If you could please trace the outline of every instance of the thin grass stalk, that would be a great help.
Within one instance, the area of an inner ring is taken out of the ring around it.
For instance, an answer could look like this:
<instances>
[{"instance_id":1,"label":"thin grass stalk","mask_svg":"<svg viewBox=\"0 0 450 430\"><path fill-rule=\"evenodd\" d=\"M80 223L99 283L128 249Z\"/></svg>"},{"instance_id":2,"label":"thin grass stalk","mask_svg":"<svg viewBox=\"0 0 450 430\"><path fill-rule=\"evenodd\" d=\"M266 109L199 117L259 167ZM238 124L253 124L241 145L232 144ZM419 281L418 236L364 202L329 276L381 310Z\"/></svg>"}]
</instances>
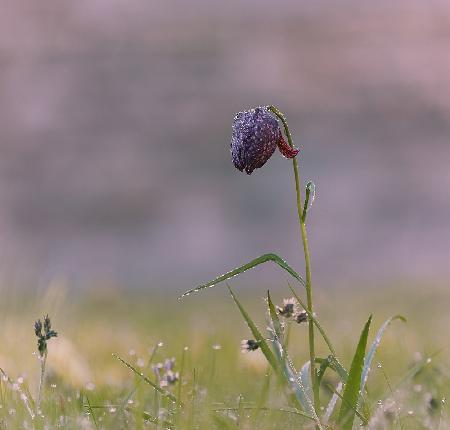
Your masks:
<instances>
[{"instance_id":1,"label":"thin grass stalk","mask_svg":"<svg viewBox=\"0 0 450 430\"><path fill-rule=\"evenodd\" d=\"M41 364L41 368L39 384L37 400L36 405L37 412L39 415L40 411L41 397L42 395L43 387L45 379L45 370L47 357L48 353L47 349L46 349L43 356L41 357L40 358Z\"/></svg>"},{"instance_id":2,"label":"thin grass stalk","mask_svg":"<svg viewBox=\"0 0 450 430\"><path fill-rule=\"evenodd\" d=\"M180 363L179 377L178 381L177 392L177 398L180 403L182 402L181 397L182 399L182 391L184 380L184 370L186 357L187 347L183 347ZM182 410L181 406L178 406L176 410L176 415L175 420L176 426L180 426Z\"/></svg>"},{"instance_id":3,"label":"thin grass stalk","mask_svg":"<svg viewBox=\"0 0 450 430\"><path fill-rule=\"evenodd\" d=\"M88 396L86 395L88 394L84 394L86 398L88 411L89 411L89 414L92 419L93 422L96 429L97 430L99 429L95 415L92 407Z\"/></svg>"},{"instance_id":4,"label":"thin grass stalk","mask_svg":"<svg viewBox=\"0 0 450 430\"><path fill-rule=\"evenodd\" d=\"M307 303L308 311L313 315L313 309L311 273L311 262L308 243L305 219L303 215L304 206L302 201L301 190L301 183L298 164L296 157L292 158L295 181L296 193L296 201L298 217L301 232L301 236L305 260L306 283ZM314 327L314 323L311 318L308 318L308 325L309 347L311 378L314 395L314 406L317 411L320 407L319 402L319 388L317 385L317 381L315 367L315 350ZM274 106L269 106L268 109L272 111L281 121L284 127L289 146L294 147L291 134L286 120L284 115L279 109Z\"/></svg>"}]
</instances>

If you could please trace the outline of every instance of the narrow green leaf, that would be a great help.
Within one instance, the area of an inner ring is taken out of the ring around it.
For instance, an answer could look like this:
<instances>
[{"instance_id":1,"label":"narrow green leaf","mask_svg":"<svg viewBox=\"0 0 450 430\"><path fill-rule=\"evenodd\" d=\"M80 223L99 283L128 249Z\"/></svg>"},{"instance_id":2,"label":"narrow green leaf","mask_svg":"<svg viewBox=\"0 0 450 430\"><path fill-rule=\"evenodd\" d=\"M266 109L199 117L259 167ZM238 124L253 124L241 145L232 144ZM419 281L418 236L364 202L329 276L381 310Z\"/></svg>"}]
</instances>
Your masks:
<instances>
[{"instance_id":1,"label":"narrow green leaf","mask_svg":"<svg viewBox=\"0 0 450 430\"><path fill-rule=\"evenodd\" d=\"M236 425L234 420L226 415L223 416L219 415L212 415L212 418L216 427L222 430L226 430L231 429L235 430L236 429Z\"/></svg>"},{"instance_id":2,"label":"narrow green leaf","mask_svg":"<svg viewBox=\"0 0 450 430\"><path fill-rule=\"evenodd\" d=\"M311 379L310 361L307 361L302 367L299 373L299 377L301 381L302 385L307 396L311 399L313 398L313 389Z\"/></svg>"},{"instance_id":3,"label":"narrow green leaf","mask_svg":"<svg viewBox=\"0 0 450 430\"><path fill-rule=\"evenodd\" d=\"M268 253L261 256L243 265L220 276L206 283L200 285L190 290L185 292L179 299L180 299L193 293L203 290L203 289L212 287L219 283L229 279L257 266L264 263L269 261L273 261L286 271L304 286L305 286L305 282L301 276L289 266L287 262L277 255L272 253Z\"/></svg>"},{"instance_id":4,"label":"narrow green leaf","mask_svg":"<svg viewBox=\"0 0 450 430\"><path fill-rule=\"evenodd\" d=\"M283 343L283 330L276 310L271 299L270 293L271 292L267 291L267 300L269 311L269 313L273 328L274 332L278 339L277 340L281 343Z\"/></svg>"},{"instance_id":5,"label":"narrow green leaf","mask_svg":"<svg viewBox=\"0 0 450 430\"><path fill-rule=\"evenodd\" d=\"M320 424L311 402L304 391L301 382L292 362L289 358L276 334L274 328L273 335L274 349L277 355L275 357L266 340L259 331L255 324L238 300L227 283L227 286L233 299L241 312L244 319L247 323L256 341L258 341L261 349L267 360L275 372L278 378L282 381L287 381L289 386L294 388L295 394L292 399L297 405L302 407L313 415L312 420L313 418L321 429ZM275 317L279 324L278 316L269 295L268 299L270 315ZM278 325L272 321L273 326Z\"/></svg>"},{"instance_id":6,"label":"narrow green leaf","mask_svg":"<svg viewBox=\"0 0 450 430\"><path fill-rule=\"evenodd\" d=\"M180 401L173 395L169 392L161 388L142 373L137 370L137 369L117 355L116 354L112 354L115 358L121 362L132 371L145 382L151 386L158 392L163 396L167 398L180 406L183 406L182 402Z\"/></svg>"},{"instance_id":7,"label":"narrow green leaf","mask_svg":"<svg viewBox=\"0 0 450 430\"><path fill-rule=\"evenodd\" d=\"M267 300L268 304L270 321L272 332L270 333L276 358L281 365L287 382L293 391L297 400L303 409L311 414L317 422L319 421L314 409L312 401L311 380L307 378L304 381L302 372L298 373L288 355L283 344L283 330L279 318L268 291L268 296Z\"/></svg>"},{"instance_id":8,"label":"narrow green leaf","mask_svg":"<svg viewBox=\"0 0 450 430\"><path fill-rule=\"evenodd\" d=\"M266 404L269 398L271 378L271 370L272 369L268 368L265 376L264 383L260 392L258 400L256 404L255 409L252 415L251 422L255 423L255 427L258 428L258 424L257 422L262 409Z\"/></svg>"},{"instance_id":9,"label":"narrow green leaf","mask_svg":"<svg viewBox=\"0 0 450 430\"><path fill-rule=\"evenodd\" d=\"M306 411L312 416L316 423L318 429L322 430L323 428L317 415L313 404L312 397L308 393L308 389L304 386L301 374L296 371L294 364L287 353L286 351L283 356L284 356L284 362L283 360L285 374L299 402L302 406L305 411Z\"/></svg>"},{"instance_id":10,"label":"narrow green leaf","mask_svg":"<svg viewBox=\"0 0 450 430\"><path fill-rule=\"evenodd\" d=\"M329 366L329 364L328 359L324 359L317 357L316 356L315 361L316 363L320 364L319 370L317 372L317 382L320 387L321 382L326 370Z\"/></svg>"},{"instance_id":11,"label":"narrow green leaf","mask_svg":"<svg viewBox=\"0 0 450 430\"><path fill-rule=\"evenodd\" d=\"M348 376L348 372L338 360L337 358L332 355L330 355L325 359L315 357L317 358L314 360L322 366L320 366L324 373L327 368L331 369L337 373L343 383L346 383ZM320 375L322 379L324 374ZM320 373L320 368L319 371Z\"/></svg>"},{"instance_id":12,"label":"narrow green leaf","mask_svg":"<svg viewBox=\"0 0 450 430\"><path fill-rule=\"evenodd\" d=\"M175 429L174 425L170 422L166 420L161 420L153 416L149 413L143 410L142 415L142 416L144 420L157 425L162 424L163 425L165 429ZM125 408L128 412L132 412L133 411L129 408Z\"/></svg>"},{"instance_id":13,"label":"narrow green leaf","mask_svg":"<svg viewBox=\"0 0 450 430\"><path fill-rule=\"evenodd\" d=\"M324 425L327 425L333 413L341 392L342 390L343 384L340 380L335 390L333 387L329 387L333 393L333 394L328 404L324 414L323 415L322 420Z\"/></svg>"},{"instance_id":14,"label":"narrow green leaf","mask_svg":"<svg viewBox=\"0 0 450 430\"><path fill-rule=\"evenodd\" d=\"M245 406L240 409L245 410L254 410L258 409L259 411L274 412L278 412L286 414L290 414L295 415L313 420L313 418L307 414L303 412L296 409L294 410L283 408L256 407L248 406L249 407ZM233 407L224 407L222 408L217 408L212 410L215 412L227 412L232 411L237 412L239 408Z\"/></svg>"},{"instance_id":15,"label":"narrow green leaf","mask_svg":"<svg viewBox=\"0 0 450 430\"><path fill-rule=\"evenodd\" d=\"M97 430L99 429L95 416L95 415L91 406L91 404L89 398L86 394L84 394L86 398L87 402L87 407L89 414L92 419L94 423L94 425L96 429Z\"/></svg>"},{"instance_id":16,"label":"narrow green leaf","mask_svg":"<svg viewBox=\"0 0 450 430\"><path fill-rule=\"evenodd\" d=\"M359 397L360 384L364 361L365 352L367 344L368 335L372 317L370 316L361 334L351 366L348 379L344 389L339 417L339 422L341 426L341 430L351 430L353 423Z\"/></svg>"},{"instance_id":17,"label":"narrow green leaf","mask_svg":"<svg viewBox=\"0 0 450 430\"><path fill-rule=\"evenodd\" d=\"M267 360L271 367L279 374L280 370L279 366L276 359L268 345L265 339L260 332L252 320L249 315L243 307L229 286L227 285L231 295L235 303L239 309L251 332L253 336L258 343L260 348Z\"/></svg>"},{"instance_id":18,"label":"narrow green leaf","mask_svg":"<svg viewBox=\"0 0 450 430\"><path fill-rule=\"evenodd\" d=\"M378 331L376 336L365 358L363 370L362 372L360 389L361 393L363 393L368 377L371 367L374 356L384 334L384 333L392 321L397 320L397 319L406 322L406 319L400 315L396 315L386 320L383 324Z\"/></svg>"},{"instance_id":19,"label":"narrow green leaf","mask_svg":"<svg viewBox=\"0 0 450 430\"><path fill-rule=\"evenodd\" d=\"M348 405L352 410L360 419L364 425L368 425L368 419L356 409L356 407L347 403ZM346 401L340 393L341 392L337 389L333 389L335 388L330 385L326 385L334 394L335 395L343 401L341 402L346 402ZM340 385L338 385L339 389Z\"/></svg>"},{"instance_id":20,"label":"narrow green leaf","mask_svg":"<svg viewBox=\"0 0 450 430\"><path fill-rule=\"evenodd\" d=\"M324 375L327 368L329 368L335 372L340 378L343 383L347 382L348 376L348 372L336 358L330 354L326 359L316 357L315 362L321 365L318 372L318 377L319 385Z\"/></svg>"}]
</instances>

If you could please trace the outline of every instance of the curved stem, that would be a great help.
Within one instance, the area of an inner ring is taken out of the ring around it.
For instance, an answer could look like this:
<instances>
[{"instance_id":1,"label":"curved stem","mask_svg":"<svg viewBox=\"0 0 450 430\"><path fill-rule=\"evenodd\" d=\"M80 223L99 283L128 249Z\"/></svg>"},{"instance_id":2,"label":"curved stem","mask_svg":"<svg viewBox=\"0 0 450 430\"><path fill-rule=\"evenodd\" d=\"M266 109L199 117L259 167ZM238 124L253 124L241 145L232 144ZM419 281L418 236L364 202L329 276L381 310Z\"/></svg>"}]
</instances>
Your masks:
<instances>
[{"instance_id":1,"label":"curved stem","mask_svg":"<svg viewBox=\"0 0 450 430\"><path fill-rule=\"evenodd\" d=\"M296 192L296 200L298 216L305 259L306 283L307 303L307 307L310 314L313 314L311 276L311 263L306 229L305 218L303 216L303 206L301 192L301 184L297 160L294 156L292 160L295 180ZM308 324L311 379L313 385L314 399L314 405L317 412L319 409L319 388L317 385L317 381L315 369L315 351L314 328L314 323L312 318L308 318ZM281 121L284 127L289 146L294 147L291 134L286 120L284 115L279 109L274 106L268 106L268 109L276 115Z\"/></svg>"}]
</instances>

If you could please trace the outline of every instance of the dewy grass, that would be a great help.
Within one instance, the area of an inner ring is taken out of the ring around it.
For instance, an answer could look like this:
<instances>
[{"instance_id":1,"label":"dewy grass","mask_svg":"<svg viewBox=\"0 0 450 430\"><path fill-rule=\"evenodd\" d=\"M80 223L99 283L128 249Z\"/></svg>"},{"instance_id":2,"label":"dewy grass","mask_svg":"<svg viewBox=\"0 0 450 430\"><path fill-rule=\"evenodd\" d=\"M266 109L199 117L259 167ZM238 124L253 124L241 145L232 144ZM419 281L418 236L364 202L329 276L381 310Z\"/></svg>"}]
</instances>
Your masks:
<instances>
[{"instance_id":1,"label":"dewy grass","mask_svg":"<svg viewBox=\"0 0 450 430\"><path fill-rule=\"evenodd\" d=\"M245 328L241 318L233 318L230 307L235 304L216 300L214 293L201 298L204 309L199 313L197 300L183 301L168 319L166 298L161 303L150 290L131 297L128 291L119 292L104 306L92 296L84 295L70 302L72 317L58 327L64 336L49 343L45 388L41 397L42 415L35 416L35 400L31 395L38 383L26 365L34 366L35 339L28 316L37 312L33 305L21 306L20 313L0 302L3 327L1 334L0 366L5 371L0 376L0 430L42 430L47 429L84 430L160 429L192 430L196 429L223 430L242 429L269 430L313 429L318 422L291 397L295 389L300 397L305 392L312 401L307 341L307 325L294 320L296 308L301 309L288 288L285 302L271 291L272 310L269 309L269 297L262 307L268 312L266 323L254 320L258 306L251 291L237 298L273 353L275 344L285 360L276 361L286 367L282 371L291 372L292 381L269 368L260 347L243 355L239 350L239 342L245 337L255 339ZM333 346L340 357L329 354L316 326L317 355L316 364L320 372L320 424L324 430L343 428L337 422L343 399L343 391L354 352L348 346L356 347L364 320L361 316L372 306L384 317L398 306L409 318L414 330L403 328L396 320L390 324L395 330L384 337L378 349L378 339L387 326L380 317L373 320L365 354L364 366L372 369L357 408L349 405L350 414L354 412L354 428L367 421L366 430L401 430L400 421L404 430L449 430L448 406L443 400L450 397L450 371L447 349L433 353L445 340L448 317L445 311L450 297L449 291L434 295L417 311L415 300L404 301L405 292L390 284L389 289L368 290L353 289L351 299L340 291L328 291L326 295L315 294L315 307L321 312L313 318L323 327L333 326ZM163 388L183 402L181 406L159 393L131 369L110 355L114 351L137 371L157 384L151 364L164 363L166 358L175 357L180 380ZM67 364L76 360L88 362L92 374L78 384L74 384ZM61 368L61 346L70 341L81 354L64 354ZM421 291L411 289L408 293L420 297ZM79 330L80 319L86 324L86 330ZM385 303L381 296L389 296L389 303ZM312 411L305 397L305 409ZM123 313L124 305L133 312ZM220 342L221 349L210 349ZM289 347L286 340L290 329ZM169 340L163 346L160 339Z\"/></svg>"}]
</instances>

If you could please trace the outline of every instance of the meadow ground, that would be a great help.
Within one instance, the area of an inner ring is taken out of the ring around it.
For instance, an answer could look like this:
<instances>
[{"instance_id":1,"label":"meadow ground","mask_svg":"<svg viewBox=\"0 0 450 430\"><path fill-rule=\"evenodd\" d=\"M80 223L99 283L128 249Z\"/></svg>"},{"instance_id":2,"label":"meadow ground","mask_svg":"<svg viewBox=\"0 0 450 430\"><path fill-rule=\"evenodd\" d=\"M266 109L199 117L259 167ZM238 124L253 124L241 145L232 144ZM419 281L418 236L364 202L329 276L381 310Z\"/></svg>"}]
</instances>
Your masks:
<instances>
[{"instance_id":1,"label":"meadow ground","mask_svg":"<svg viewBox=\"0 0 450 430\"><path fill-rule=\"evenodd\" d=\"M224 285L177 302L177 292L129 291L99 286L76 294L56 281L46 289L25 294L3 286L1 292L0 313L0 366L5 373L0 382L0 429L33 428L93 429L156 428L205 429L285 429L314 428L308 420L292 412L282 391L268 371L268 366L260 350L245 354L240 353L240 341L252 337ZM408 322L395 321L387 332L377 353L368 383L368 395L372 416L369 428L434 429L450 429L447 399L450 394L449 332L450 320L450 292L447 286L436 283L422 284L398 283L381 287L358 287L315 292L317 314L332 339L342 363L348 368L362 327L369 314L373 313L374 321L369 338L370 342L381 323L391 315L403 314ZM33 327L33 322L48 312L59 337L49 340L46 383L43 390L42 415L33 418L40 370ZM153 366L175 356L174 374L180 372L179 381L164 388L183 401L185 407L179 408L127 368L111 354L116 354L157 383ZM234 281L234 291L261 328L265 327L265 288L243 289ZM307 326L294 324L290 328L290 354L298 369L308 359ZM290 296L287 287L271 287L274 302ZM319 341L318 356L327 357L325 345ZM326 374L331 387L336 381L332 372ZM331 393L323 390L320 397L327 400Z\"/></svg>"}]
</instances>

